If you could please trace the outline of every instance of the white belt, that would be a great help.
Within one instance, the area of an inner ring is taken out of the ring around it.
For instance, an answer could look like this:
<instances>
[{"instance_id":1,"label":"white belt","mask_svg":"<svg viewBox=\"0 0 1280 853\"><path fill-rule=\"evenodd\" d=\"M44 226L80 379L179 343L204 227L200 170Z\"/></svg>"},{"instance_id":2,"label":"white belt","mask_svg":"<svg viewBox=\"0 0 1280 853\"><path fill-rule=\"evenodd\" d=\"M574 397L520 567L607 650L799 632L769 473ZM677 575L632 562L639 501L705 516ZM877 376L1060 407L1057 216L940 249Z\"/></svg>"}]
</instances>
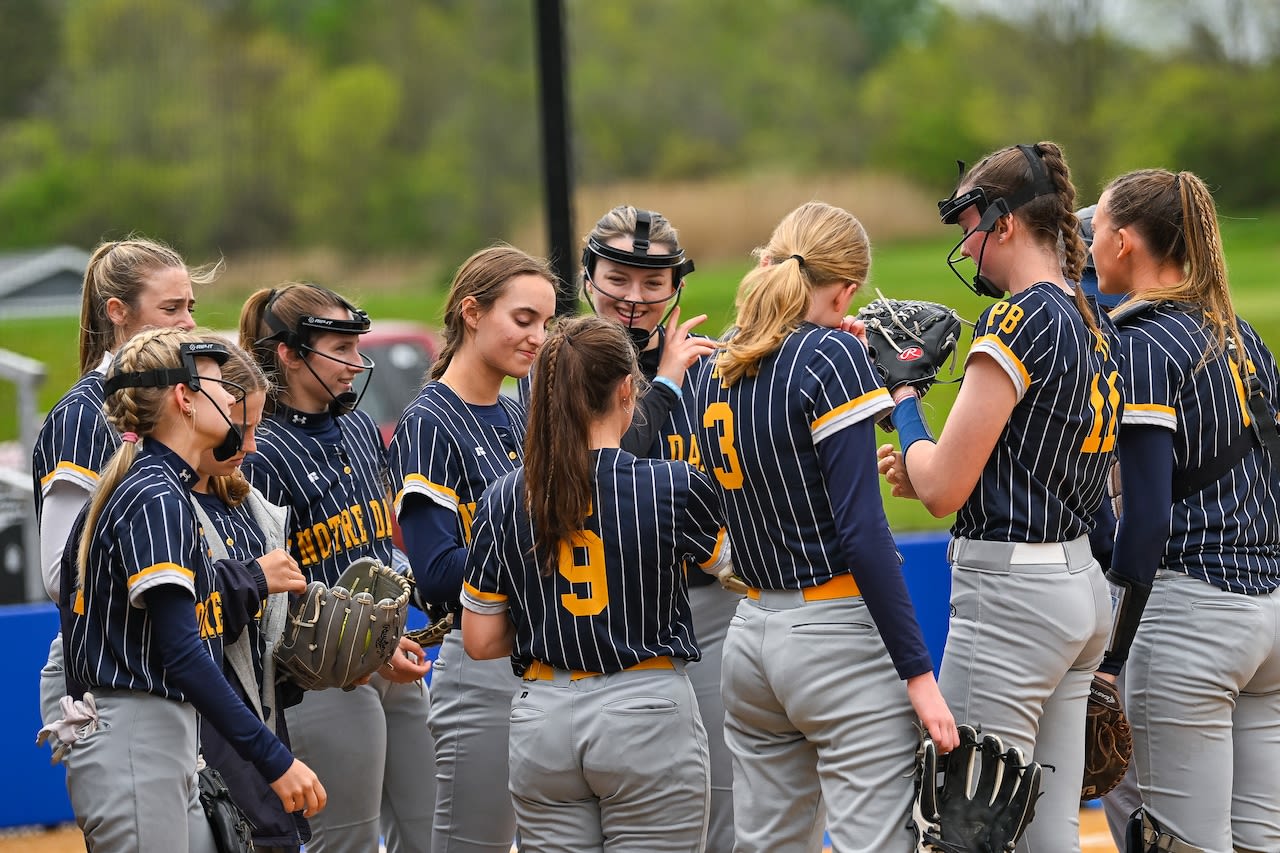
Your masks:
<instances>
[{"instance_id":1,"label":"white belt","mask_svg":"<svg viewBox=\"0 0 1280 853\"><path fill-rule=\"evenodd\" d=\"M1066 564L1068 560L1063 543L1056 542L1044 543L1021 543L1014 543L1009 562L1012 565L1051 564Z\"/></svg>"}]
</instances>

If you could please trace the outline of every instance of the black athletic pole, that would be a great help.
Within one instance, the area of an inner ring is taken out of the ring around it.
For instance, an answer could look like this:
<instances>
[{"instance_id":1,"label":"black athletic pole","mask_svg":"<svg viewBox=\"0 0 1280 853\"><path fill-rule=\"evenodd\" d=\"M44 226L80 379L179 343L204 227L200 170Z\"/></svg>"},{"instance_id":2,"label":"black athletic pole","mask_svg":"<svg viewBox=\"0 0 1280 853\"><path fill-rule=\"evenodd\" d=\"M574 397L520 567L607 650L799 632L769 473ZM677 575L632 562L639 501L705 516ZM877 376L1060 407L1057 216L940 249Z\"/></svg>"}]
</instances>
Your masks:
<instances>
[{"instance_id":1,"label":"black athletic pole","mask_svg":"<svg viewBox=\"0 0 1280 853\"><path fill-rule=\"evenodd\" d=\"M569 116L566 92L566 71L567 59L564 48L562 0L535 0L540 96L540 116L542 133L546 215L551 263L561 281L557 298L556 315L571 315L577 313L576 273L572 213L572 186L569 145Z\"/></svg>"}]
</instances>

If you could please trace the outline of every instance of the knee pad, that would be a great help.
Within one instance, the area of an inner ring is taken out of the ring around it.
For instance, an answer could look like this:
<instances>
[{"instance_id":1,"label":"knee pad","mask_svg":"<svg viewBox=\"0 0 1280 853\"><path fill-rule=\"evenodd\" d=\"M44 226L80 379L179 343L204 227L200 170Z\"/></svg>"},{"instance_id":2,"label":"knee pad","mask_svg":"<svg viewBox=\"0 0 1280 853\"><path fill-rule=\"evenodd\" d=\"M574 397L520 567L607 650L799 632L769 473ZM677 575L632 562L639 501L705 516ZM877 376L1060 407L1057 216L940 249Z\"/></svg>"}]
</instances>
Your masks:
<instances>
[{"instance_id":1,"label":"knee pad","mask_svg":"<svg viewBox=\"0 0 1280 853\"><path fill-rule=\"evenodd\" d=\"M1190 844L1170 833L1140 806L1131 816L1127 825L1125 839L1125 853L1205 853L1203 848Z\"/></svg>"}]
</instances>

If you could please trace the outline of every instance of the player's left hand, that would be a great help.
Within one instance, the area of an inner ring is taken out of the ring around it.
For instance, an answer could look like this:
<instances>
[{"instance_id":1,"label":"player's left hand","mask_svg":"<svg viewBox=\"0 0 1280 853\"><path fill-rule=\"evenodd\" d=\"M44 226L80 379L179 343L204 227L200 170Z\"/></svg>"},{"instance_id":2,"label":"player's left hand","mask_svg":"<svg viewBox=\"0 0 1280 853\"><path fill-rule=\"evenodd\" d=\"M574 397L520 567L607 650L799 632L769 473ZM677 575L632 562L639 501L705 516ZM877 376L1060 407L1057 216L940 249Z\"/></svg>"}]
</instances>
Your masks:
<instances>
[{"instance_id":1,"label":"player's left hand","mask_svg":"<svg viewBox=\"0 0 1280 853\"><path fill-rule=\"evenodd\" d=\"M672 310L667 324L663 352L657 373L673 382L678 386L683 386L685 374L689 367L701 357L713 353L718 343L713 339L691 335L692 330L707 319L707 314L701 314L680 323L680 307L676 306Z\"/></svg>"},{"instance_id":2,"label":"player's left hand","mask_svg":"<svg viewBox=\"0 0 1280 853\"><path fill-rule=\"evenodd\" d=\"M377 671L385 680L399 684L409 684L420 680L431 670L431 662L420 645L407 637L401 636L397 650L386 663Z\"/></svg>"},{"instance_id":3,"label":"player's left hand","mask_svg":"<svg viewBox=\"0 0 1280 853\"><path fill-rule=\"evenodd\" d=\"M949 753L959 745L959 734L954 717L942 695L932 672L926 673L907 679L906 684L909 698L915 712L936 746L939 754Z\"/></svg>"},{"instance_id":4,"label":"player's left hand","mask_svg":"<svg viewBox=\"0 0 1280 853\"><path fill-rule=\"evenodd\" d=\"M918 498L905 467L901 453L891 444L880 445L877 451L879 472L891 486L891 496L914 499Z\"/></svg>"}]
</instances>

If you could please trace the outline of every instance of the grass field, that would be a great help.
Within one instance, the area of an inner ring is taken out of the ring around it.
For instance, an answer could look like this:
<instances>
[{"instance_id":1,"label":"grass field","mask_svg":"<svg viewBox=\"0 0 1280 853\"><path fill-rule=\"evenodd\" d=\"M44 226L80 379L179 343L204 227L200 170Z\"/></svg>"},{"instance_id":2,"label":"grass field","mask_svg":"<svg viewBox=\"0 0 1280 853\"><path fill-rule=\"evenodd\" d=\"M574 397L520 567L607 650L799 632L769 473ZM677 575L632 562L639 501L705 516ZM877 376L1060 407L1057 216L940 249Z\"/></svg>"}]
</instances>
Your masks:
<instances>
[{"instance_id":1,"label":"grass field","mask_svg":"<svg viewBox=\"0 0 1280 853\"><path fill-rule=\"evenodd\" d=\"M1237 310L1257 328L1273 349L1280 347L1280 301L1273 292L1280 273L1280 211L1255 218L1225 220L1223 234ZM965 318L975 318L990 301L970 294L948 270L944 258L957 236L949 232L941 239L891 242L875 245L870 285L858 299L858 305L874 297L874 287L891 296L927 299L953 304ZM340 278L353 284L333 283L367 309L375 320L401 318L437 326L451 270L422 261L380 264ZM45 363L49 372L40 393L40 408L46 411L77 378L76 344L78 317L0 319L0 346ZM305 277L312 266L328 266L326 260L301 257L293 270L229 262L228 272L220 281L197 292L199 323L210 328L235 328L242 302L255 286L295 276ZM700 331L718 335L731 320L737 283L749 267L749 258L739 263L707 264L691 276L681 305L685 317L704 312L709 318ZM885 498L891 525L898 531L941 529L948 523L931 517L917 502ZM0 442L16 439L15 393L11 384L0 382ZM938 385L930 393L925 406L936 431L954 399L957 386Z\"/></svg>"}]
</instances>

